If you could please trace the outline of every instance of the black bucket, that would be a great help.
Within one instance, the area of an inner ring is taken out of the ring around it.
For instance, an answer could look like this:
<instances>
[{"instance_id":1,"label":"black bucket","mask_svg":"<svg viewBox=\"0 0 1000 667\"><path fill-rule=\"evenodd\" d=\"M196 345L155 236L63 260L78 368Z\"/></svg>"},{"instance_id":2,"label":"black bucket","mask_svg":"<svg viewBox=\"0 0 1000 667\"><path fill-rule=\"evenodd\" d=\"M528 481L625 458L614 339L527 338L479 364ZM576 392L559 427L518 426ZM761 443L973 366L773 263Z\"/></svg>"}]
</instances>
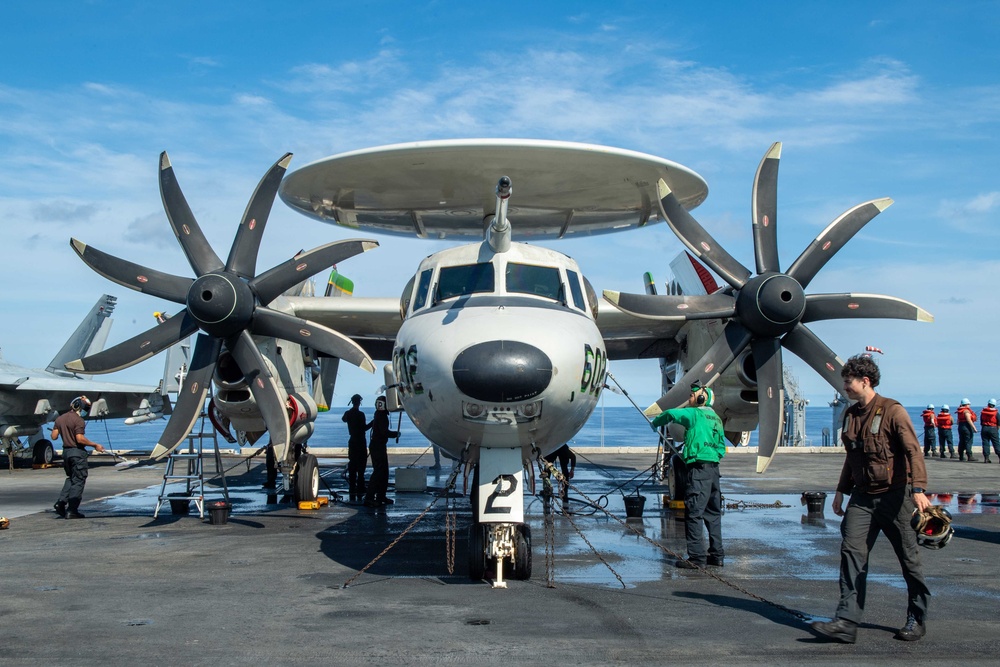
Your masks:
<instances>
[{"instance_id":1,"label":"black bucket","mask_svg":"<svg viewBox=\"0 0 1000 667\"><path fill-rule=\"evenodd\" d=\"M640 495L624 497L624 502L626 517L631 518L641 518L643 515L643 508L647 497Z\"/></svg>"},{"instance_id":2,"label":"black bucket","mask_svg":"<svg viewBox=\"0 0 1000 667\"><path fill-rule=\"evenodd\" d=\"M231 503L222 500L218 501L212 501L205 504L209 512L209 523L212 525L222 525L227 523L232 507Z\"/></svg>"},{"instance_id":3,"label":"black bucket","mask_svg":"<svg viewBox=\"0 0 1000 667\"><path fill-rule=\"evenodd\" d=\"M802 495L802 504L807 505L807 510L809 514L822 514L824 510L827 494L824 492L804 492Z\"/></svg>"},{"instance_id":4,"label":"black bucket","mask_svg":"<svg viewBox=\"0 0 1000 667\"><path fill-rule=\"evenodd\" d=\"M190 499L187 493L173 493L168 495L172 515L188 515L190 512ZM178 498L172 496L183 496Z\"/></svg>"}]
</instances>

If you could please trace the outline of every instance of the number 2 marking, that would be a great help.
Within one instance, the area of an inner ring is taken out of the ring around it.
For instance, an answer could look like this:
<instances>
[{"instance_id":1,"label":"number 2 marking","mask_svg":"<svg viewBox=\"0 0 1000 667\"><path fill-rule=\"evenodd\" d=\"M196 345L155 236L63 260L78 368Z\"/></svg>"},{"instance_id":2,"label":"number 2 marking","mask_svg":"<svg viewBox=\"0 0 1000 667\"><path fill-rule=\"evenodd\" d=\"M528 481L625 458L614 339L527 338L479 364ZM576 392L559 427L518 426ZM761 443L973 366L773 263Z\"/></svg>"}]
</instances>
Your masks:
<instances>
[{"instance_id":1,"label":"number 2 marking","mask_svg":"<svg viewBox=\"0 0 1000 667\"><path fill-rule=\"evenodd\" d=\"M494 503L496 499L510 496L516 491L518 484L516 477L510 474L503 474L496 477L492 482L495 486L495 490L489 496L486 503L484 514L511 514L511 507L495 507ZM505 481L510 485L505 489Z\"/></svg>"}]
</instances>

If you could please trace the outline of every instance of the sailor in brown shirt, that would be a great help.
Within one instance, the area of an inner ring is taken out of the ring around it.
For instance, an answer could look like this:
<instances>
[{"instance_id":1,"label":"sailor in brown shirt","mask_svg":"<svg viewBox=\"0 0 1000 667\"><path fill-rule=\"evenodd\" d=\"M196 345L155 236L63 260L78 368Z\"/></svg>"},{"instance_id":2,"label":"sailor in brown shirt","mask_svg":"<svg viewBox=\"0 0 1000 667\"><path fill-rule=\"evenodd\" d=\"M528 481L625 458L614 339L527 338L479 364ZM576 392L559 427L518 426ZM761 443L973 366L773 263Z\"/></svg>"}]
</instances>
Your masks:
<instances>
[{"instance_id":1,"label":"sailor in brown shirt","mask_svg":"<svg viewBox=\"0 0 1000 667\"><path fill-rule=\"evenodd\" d=\"M925 633L925 622L930 594L924 579L917 546L916 533L910 523L915 509L926 510L931 504L925 493L927 478L922 451L913 426L902 404L874 392L880 381L880 370L871 356L857 355L849 359L841 371L846 396L855 402L845 413L842 441L846 450L846 457L833 501L833 512L844 517L841 527L840 601L833 621L812 623L812 628L824 636L846 643L853 643L864 611L869 554L880 532L884 533L892 546L900 563L908 594L907 620L895 638L907 641L919 640ZM844 494L851 496L845 513L842 506Z\"/></svg>"},{"instance_id":2,"label":"sailor in brown shirt","mask_svg":"<svg viewBox=\"0 0 1000 667\"><path fill-rule=\"evenodd\" d=\"M59 515L67 519L79 519L84 517L79 508L88 475L88 453L84 447L92 447L98 452L104 452L103 446L90 440L85 434L86 423L84 419L91 408L91 401L85 396L80 396L73 399L69 411L61 415L55 420L51 436L52 441L62 437L62 453L64 470L67 478L54 508Z\"/></svg>"}]
</instances>

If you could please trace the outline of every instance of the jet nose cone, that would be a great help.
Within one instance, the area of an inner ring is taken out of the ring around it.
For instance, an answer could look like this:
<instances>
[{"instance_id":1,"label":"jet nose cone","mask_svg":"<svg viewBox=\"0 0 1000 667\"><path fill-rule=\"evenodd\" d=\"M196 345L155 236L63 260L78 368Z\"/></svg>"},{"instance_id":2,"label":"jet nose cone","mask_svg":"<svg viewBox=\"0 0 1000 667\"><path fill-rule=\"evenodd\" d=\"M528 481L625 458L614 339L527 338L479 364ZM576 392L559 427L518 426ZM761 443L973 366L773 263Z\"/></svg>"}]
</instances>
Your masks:
<instances>
[{"instance_id":1,"label":"jet nose cone","mask_svg":"<svg viewBox=\"0 0 1000 667\"><path fill-rule=\"evenodd\" d=\"M531 399L546 389L551 380L553 370L551 360L542 350L523 342L498 340L480 343L467 348L458 355L453 364L453 377L458 388L469 397L492 403L517 402Z\"/></svg>"}]
</instances>

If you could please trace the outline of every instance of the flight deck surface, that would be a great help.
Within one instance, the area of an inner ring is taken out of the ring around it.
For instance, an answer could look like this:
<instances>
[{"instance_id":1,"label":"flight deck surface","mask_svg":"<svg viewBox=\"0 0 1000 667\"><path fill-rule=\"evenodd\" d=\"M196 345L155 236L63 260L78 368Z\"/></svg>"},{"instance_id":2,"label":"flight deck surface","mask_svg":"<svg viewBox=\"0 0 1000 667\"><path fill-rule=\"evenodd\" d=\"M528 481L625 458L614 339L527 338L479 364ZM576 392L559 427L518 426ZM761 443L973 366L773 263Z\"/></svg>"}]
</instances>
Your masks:
<instances>
[{"instance_id":1,"label":"flight deck surface","mask_svg":"<svg viewBox=\"0 0 1000 667\"><path fill-rule=\"evenodd\" d=\"M843 457L836 454L781 454L765 475L754 474L755 456L733 453L723 461L725 567L708 574L675 569L672 554L684 552L683 522L663 504L664 487L643 472L652 462L652 455L588 454L580 457L567 518L558 502L551 517L552 589L546 585L546 517L541 499L526 497L526 514L533 533L533 577L499 590L466 577L466 535L471 516L466 498L438 498L449 470L429 473L427 493L394 493L395 504L382 511L338 502L311 512L267 503L262 463L224 458L234 511L225 525L213 525L195 515L173 516L168 506L152 519L163 466L122 472L94 457L81 520L58 520L50 509L64 478L61 469L0 471L0 514L17 515L0 537L4 576L0 580L0 611L4 636L0 664L330 664L808 664L994 664L1000 641L993 611L1000 606L1000 465L929 460L930 491L955 517L956 536L944 550L919 552L933 597L926 639L912 644L892 639L905 617L905 588L889 544L881 538L872 553L867 610L856 645L831 644L812 636L806 620L827 618L836 607L839 521L828 506ZM626 519L622 493L634 493L638 483L646 500L642 518ZM830 493L823 516L810 515L800 497L806 490ZM321 458L325 480L335 491L344 489L340 459ZM445 517L450 503L457 519L453 574L449 573ZM357 575L430 506L430 510L380 559ZM415 457L394 455L389 463L405 467ZM584 496L606 506L607 513L583 502Z\"/></svg>"}]
</instances>

